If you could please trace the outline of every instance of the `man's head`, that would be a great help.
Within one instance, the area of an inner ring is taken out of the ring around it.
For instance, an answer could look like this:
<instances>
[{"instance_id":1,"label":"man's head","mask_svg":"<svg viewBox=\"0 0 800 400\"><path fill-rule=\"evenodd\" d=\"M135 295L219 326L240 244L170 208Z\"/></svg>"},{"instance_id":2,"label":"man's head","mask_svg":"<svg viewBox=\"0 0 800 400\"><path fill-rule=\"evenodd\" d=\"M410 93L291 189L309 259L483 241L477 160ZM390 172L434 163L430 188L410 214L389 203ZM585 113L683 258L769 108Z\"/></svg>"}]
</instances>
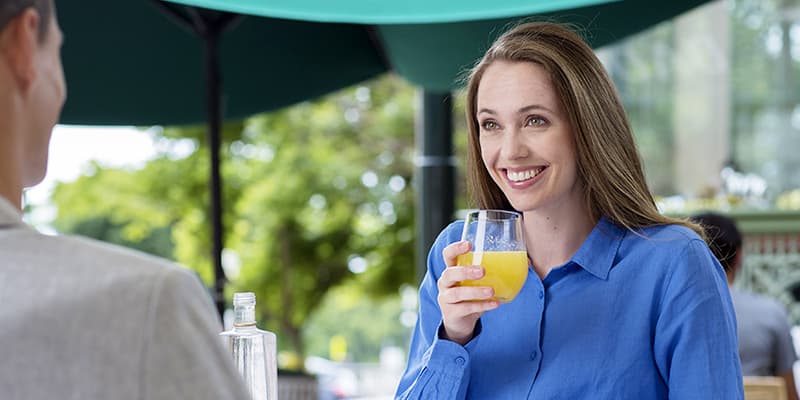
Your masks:
<instances>
[{"instance_id":1,"label":"man's head","mask_svg":"<svg viewBox=\"0 0 800 400\"><path fill-rule=\"evenodd\" d=\"M46 170L48 147L52 129L58 120L66 95L66 90L60 56L62 35L56 19L53 0L0 0L0 148L0 173L1 194L13 197L25 187L33 186L43 178ZM19 201L11 197L10 201Z\"/></svg>"},{"instance_id":2,"label":"man's head","mask_svg":"<svg viewBox=\"0 0 800 400\"><path fill-rule=\"evenodd\" d=\"M733 219L716 213L708 212L692 216L693 220L703 226L705 230L709 246L716 257L720 262L730 278L734 278L740 264L742 241L742 237Z\"/></svg>"},{"instance_id":3,"label":"man's head","mask_svg":"<svg viewBox=\"0 0 800 400\"><path fill-rule=\"evenodd\" d=\"M51 21L53 13L53 0L0 0L0 31L5 29L6 25L15 18L22 14L27 9L32 8L38 12L39 16L42 21ZM48 32L49 24L39 24L39 35L41 40L44 40Z\"/></svg>"}]
</instances>

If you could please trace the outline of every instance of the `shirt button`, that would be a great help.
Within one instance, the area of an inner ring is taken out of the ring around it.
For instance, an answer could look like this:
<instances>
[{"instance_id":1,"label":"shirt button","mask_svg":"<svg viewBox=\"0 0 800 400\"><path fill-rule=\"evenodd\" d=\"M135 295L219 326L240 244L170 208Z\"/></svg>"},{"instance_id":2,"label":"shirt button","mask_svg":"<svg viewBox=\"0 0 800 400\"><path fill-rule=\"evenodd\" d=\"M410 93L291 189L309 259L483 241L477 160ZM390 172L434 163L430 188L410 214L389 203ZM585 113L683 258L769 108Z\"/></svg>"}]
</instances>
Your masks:
<instances>
[{"instance_id":1,"label":"shirt button","mask_svg":"<svg viewBox=\"0 0 800 400\"><path fill-rule=\"evenodd\" d=\"M538 354L538 352L536 351L534 351L530 353L530 358L531 360L535 360L537 358Z\"/></svg>"},{"instance_id":2,"label":"shirt button","mask_svg":"<svg viewBox=\"0 0 800 400\"><path fill-rule=\"evenodd\" d=\"M455 363L458 365L464 365L466 360L462 357L460 356L456 358L455 359Z\"/></svg>"},{"instance_id":3,"label":"shirt button","mask_svg":"<svg viewBox=\"0 0 800 400\"><path fill-rule=\"evenodd\" d=\"M543 299L544 296L544 292L543 291L539 291L539 299Z\"/></svg>"}]
</instances>

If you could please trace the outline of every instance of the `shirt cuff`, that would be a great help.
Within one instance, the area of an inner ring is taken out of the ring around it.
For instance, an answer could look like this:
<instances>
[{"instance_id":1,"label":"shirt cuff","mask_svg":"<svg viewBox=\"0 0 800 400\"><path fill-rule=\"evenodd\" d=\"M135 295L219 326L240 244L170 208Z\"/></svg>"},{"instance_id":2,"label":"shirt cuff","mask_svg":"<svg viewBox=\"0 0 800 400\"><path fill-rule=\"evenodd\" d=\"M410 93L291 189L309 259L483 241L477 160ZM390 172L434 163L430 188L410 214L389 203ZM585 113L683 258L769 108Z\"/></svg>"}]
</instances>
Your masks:
<instances>
[{"instance_id":1,"label":"shirt cuff","mask_svg":"<svg viewBox=\"0 0 800 400\"><path fill-rule=\"evenodd\" d=\"M450 377L459 379L464 375L464 371L468 370L470 358L467 349L463 346L455 342L442 338L440 325L439 333L428 350L425 355L427 365L429 369ZM474 342L474 339L469 342Z\"/></svg>"},{"instance_id":2,"label":"shirt cuff","mask_svg":"<svg viewBox=\"0 0 800 400\"><path fill-rule=\"evenodd\" d=\"M482 327L481 320L477 319L472 338L463 346L469 350L475 347L475 343L476 343L479 336L482 331ZM440 322L439 327L437 330L437 336L436 340L443 340L450 341L444 331L443 322Z\"/></svg>"}]
</instances>

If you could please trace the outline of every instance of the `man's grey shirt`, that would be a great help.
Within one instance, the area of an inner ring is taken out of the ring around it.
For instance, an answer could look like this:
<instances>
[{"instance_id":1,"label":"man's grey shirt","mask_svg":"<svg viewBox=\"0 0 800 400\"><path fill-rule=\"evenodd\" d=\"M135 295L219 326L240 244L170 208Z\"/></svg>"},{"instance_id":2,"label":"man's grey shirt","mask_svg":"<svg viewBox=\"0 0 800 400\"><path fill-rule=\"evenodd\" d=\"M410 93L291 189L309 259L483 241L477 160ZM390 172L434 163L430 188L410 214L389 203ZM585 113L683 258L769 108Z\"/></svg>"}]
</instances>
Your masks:
<instances>
[{"instance_id":1,"label":"man's grey shirt","mask_svg":"<svg viewBox=\"0 0 800 400\"><path fill-rule=\"evenodd\" d=\"M0 398L10 400L65 399L132 399L248 399L240 378L218 335L220 328L212 302L196 275L185 269L155 257L95 241L76 237L43 235L23 223L18 210L0 197Z\"/></svg>"},{"instance_id":2,"label":"man's grey shirt","mask_svg":"<svg viewBox=\"0 0 800 400\"><path fill-rule=\"evenodd\" d=\"M731 295L737 317L739 348L743 374L754 376L778 376L792 371L793 364L797 359L791 335L789 322L785 307L772 298L732 288Z\"/></svg>"}]
</instances>

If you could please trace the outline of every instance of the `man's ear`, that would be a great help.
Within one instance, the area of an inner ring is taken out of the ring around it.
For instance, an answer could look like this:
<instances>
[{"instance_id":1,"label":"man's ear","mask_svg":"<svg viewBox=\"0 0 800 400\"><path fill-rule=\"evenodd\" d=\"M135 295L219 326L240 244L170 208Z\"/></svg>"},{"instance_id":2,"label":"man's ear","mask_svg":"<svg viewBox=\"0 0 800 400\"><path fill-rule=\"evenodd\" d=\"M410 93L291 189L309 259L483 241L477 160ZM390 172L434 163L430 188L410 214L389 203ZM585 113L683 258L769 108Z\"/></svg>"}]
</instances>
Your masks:
<instances>
[{"instance_id":1,"label":"man's ear","mask_svg":"<svg viewBox=\"0 0 800 400\"><path fill-rule=\"evenodd\" d=\"M18 16L11 20L2 33L2 50L9 64L9 68L20 89L25 92L30 88L37 75L37 52L39 45L39 27L41 20L39 13L33 8L28 8Z\"/></svg>"},{"instance_id":2,"label":"man's ear","mask_svg":"<svg viewBox=\"0 0 800 400\"><path fill-rule=\"evenodd\" d=\"M743 258L743 253L742 248L739 248L736 252L731 264L730 264L732 269L737 273L738 273L742 266Z\"/></svg>"}]
</instances>

